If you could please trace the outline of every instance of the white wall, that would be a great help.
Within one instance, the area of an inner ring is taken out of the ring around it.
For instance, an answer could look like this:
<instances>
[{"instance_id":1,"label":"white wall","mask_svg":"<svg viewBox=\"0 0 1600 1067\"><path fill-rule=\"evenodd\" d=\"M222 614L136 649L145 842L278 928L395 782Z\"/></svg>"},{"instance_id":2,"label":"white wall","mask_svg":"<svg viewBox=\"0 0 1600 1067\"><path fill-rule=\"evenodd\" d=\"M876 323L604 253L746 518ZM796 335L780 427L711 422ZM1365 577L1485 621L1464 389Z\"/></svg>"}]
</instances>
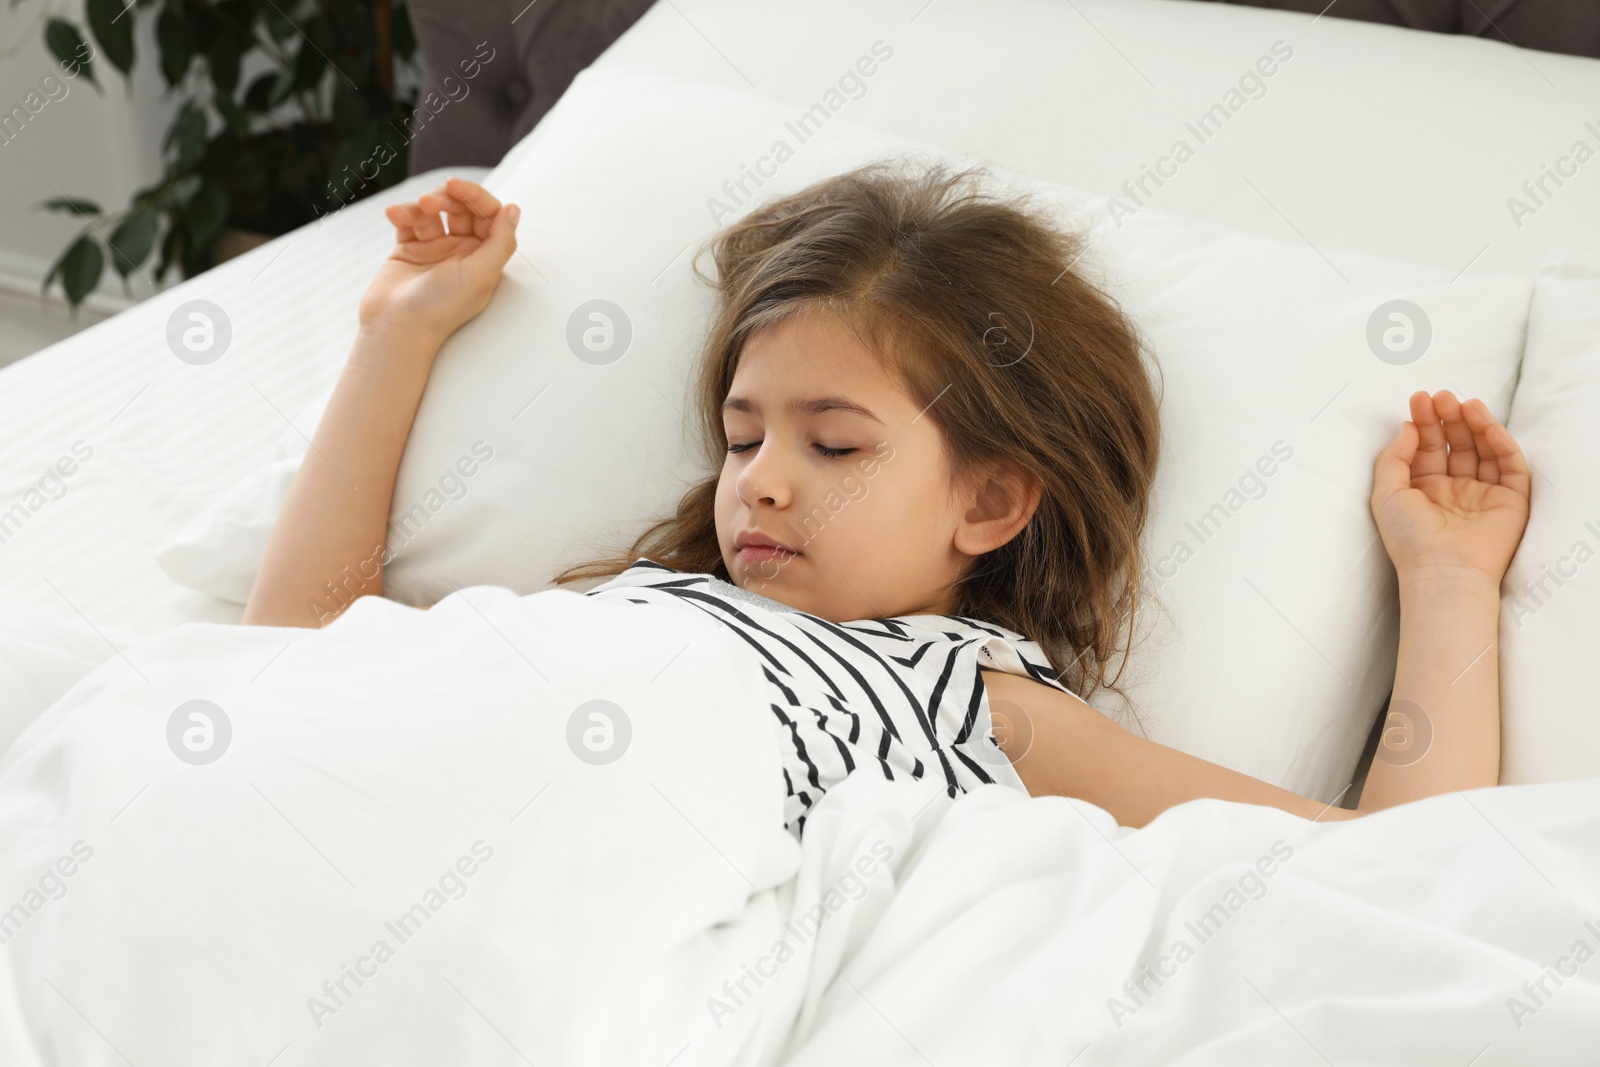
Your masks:
<instances>
[{"instance_id":1,"label":"white wall","mask_svg":"<svg viewBox=\"0 0 1600 1067\"><path fill-rule=\"evenodd\" d=\"M63 17L78 24L91 46L95 45L84 20L82 0L22 0L13 8L8 0L0 0L0 111L8 112L35 92L35 105L48 98L39 88L40 78L53 74L67 87L29 119L22 133L0 147L0 257L0 287L36 296L46 271L84 226L83 220L34 206L58 195L88 198L109 212L124 209L133 191L156 180L161 172L160 144L179 104L167 92L157 64L153 33L155 11L128 12L139 16L135 42L136 56L131 83L96 51L93 63L102 94L83 75L66 80L42 38L47 17ZM99 293L87 303L96 310L116 311L129 303L108 255ZM152 292L154 255L140 276L130 275L130 288L138 300ZM65 303L57 282L52 300ZM175 269L164 284L179 280Z\"/></svg>"}]
</instances>

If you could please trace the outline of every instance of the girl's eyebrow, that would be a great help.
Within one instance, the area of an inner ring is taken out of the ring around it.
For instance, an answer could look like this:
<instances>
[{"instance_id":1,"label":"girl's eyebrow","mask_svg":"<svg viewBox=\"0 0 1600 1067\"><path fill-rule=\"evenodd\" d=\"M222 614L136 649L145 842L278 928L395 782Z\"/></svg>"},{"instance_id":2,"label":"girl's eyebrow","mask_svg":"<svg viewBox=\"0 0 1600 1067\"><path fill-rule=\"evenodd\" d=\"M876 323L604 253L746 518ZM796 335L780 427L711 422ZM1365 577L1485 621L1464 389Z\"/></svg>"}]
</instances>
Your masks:
<instances>
[{"instance_id":1,"label":"girl's eyebrow","mask_svg":"<svg viewBox=\"0 0 1600 1067\"><path fill-rule=\"evenodd\" d=\"M842 396L836 395L826 395L809 399L792 399L785 406L791 413L821 413L833 410L838 410L860 415L882 424L883 420L868 409ZM729 395L722 404L723 412L733 410L759 415L759 409L753 400L743 396Z\"/></svg>"}]
</instances>

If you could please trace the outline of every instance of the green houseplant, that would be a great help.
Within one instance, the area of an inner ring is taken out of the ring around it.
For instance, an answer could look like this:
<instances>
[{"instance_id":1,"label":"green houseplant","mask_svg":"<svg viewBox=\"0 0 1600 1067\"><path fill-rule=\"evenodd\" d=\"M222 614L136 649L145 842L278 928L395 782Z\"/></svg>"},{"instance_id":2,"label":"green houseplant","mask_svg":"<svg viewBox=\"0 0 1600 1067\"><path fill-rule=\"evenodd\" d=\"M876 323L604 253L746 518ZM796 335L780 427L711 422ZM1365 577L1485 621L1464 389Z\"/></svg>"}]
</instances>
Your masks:
<instances>
[{"instance_id":1,"label":"green houseplant","mask_svg":"<svg viewBox=\"0 0 1600 1067\"><path fill-rule=\"evenodd\" d=\"M415 89L396 95L394 64L413 60L417 47L403 0L137 0L86 0L86 20L101 56L127 78L135 62L135 19L154 13L159 65L166 85L184 100L163 141L163 174L158 181L135 192L125 210L107 214L94 202L68 195L47 200L38 206L79 216L85 225L54 263L42 283L45 294L59 278L73 315L102 277L107 253L127 292L129 275L157 252L156 284L176 265L185 279L212 267L219 237L229 228L279 235L406 178L408 122L416 105ZM66 20L51 18L45 28L46 45L63 64L71 60L100 91L80 27ZM241 68L254 53L265 57L267 69L241 86Z\"/></svg>"}]
</instances>

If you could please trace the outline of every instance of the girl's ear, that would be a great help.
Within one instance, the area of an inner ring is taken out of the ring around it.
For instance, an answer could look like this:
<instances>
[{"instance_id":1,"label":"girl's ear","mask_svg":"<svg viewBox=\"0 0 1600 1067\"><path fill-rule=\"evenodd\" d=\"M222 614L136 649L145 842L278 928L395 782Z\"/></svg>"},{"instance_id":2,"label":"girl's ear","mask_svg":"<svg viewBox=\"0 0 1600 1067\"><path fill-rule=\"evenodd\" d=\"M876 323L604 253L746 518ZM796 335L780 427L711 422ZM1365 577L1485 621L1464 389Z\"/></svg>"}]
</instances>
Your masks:
<instances>
[{"instance_id":1,"label":"girl's ear","mask_svg":"<svg viewBox=\"0 0 1600 1067\"><path fill-rule=\"evenodd\" d=\"M961 515L954 534L954 548L967 555L979 556L1003 546L1020 533L1035 512L1042 496L1042 488L1036 478L1014 464L994 467L969 479L966 490L958 502Z\"/></svg>"}]
</instances>

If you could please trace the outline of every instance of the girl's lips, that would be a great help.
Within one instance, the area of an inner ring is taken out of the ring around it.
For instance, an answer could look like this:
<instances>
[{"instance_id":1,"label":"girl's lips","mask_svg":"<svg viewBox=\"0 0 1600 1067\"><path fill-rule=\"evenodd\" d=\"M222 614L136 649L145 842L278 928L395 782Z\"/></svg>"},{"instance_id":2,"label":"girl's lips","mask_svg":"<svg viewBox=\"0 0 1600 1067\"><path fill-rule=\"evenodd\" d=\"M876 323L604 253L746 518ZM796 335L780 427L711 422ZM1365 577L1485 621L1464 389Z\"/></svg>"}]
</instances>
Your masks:
<instances>
[{"instance_id":1,"label":"girl's lips","mask_svg":"<svg viewBox=\"0 0 1600 1067\"><path fill-rule=\"evenodd\" d=\"M781 548L765 546L747 545L738 550L737 556L740 561L747 564L770 561L785 562L801 555Z\"/></svg>"}]
</instances>

